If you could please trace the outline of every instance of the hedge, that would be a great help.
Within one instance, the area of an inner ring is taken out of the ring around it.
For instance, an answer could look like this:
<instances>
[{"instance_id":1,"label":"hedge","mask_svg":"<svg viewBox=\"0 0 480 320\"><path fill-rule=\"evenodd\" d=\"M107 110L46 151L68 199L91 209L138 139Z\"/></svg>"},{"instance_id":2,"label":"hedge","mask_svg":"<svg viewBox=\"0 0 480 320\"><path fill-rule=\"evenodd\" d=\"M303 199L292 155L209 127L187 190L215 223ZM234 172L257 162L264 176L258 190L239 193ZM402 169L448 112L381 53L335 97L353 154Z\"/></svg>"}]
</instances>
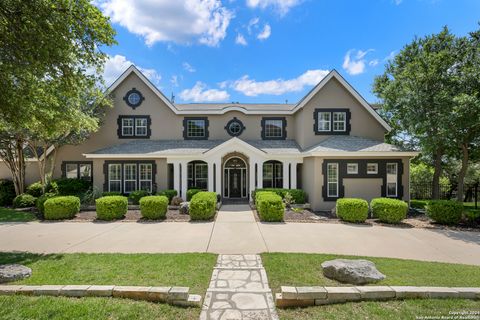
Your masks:
<instances>
[{"instance_id":1,"label":"hedge","mask_svg":"<svg viewBox=\"0 0 480 320\"><path fill-rule=\"evenodd\" d=\"M256 195L256 206L259 216L262 221L273 222L278 222L283 221L284 217L284 207L282 199L277 193L271 192L258 192Z\"/></svg>"},{"instance_id":2,"label":"hedge","mask_svg":"<svg viewBox=\"0 0 480 320\"><path fill-rule=\"evenodd\" d=\"M79 195L84 193L92 186L91 182L83 179L69 178L58 179L54 180L47 186L46 191L48 192L57 193L60 195Z\"/></svg>"},{"instance_id":3,"label":"hedge","mask_svg":"<svg viewBox=\"0 0 480 320\"><path fill-rule=\"evenodd\" d=\"M111 220L120 219L124 217L128 209L128 201L127 197L121 196L108 196L96 199L96 207L97 219L102 220Z\"/></svg>"},{"instance_id":4,"label":"hedge","mask_svg":"<svg viewBox=\"0 0 480 320\"><path fill-rule=\"evenodd\" d=\"M29 194L24 193L15 197L13 201L13 206L16 208L22 208L33 207L35 206L36 198Z\"/></svg>"},{"instance_id":5,"label":"hedge","mask_svg":"<svg viewBox=\"0 0 480 320\"><path fill-rule=\"evenodd\" d=\"M48 198L44 203L44 216L46 220L51 220L70 219L74 217L79 212L80 208L80 199L75 196L57 196L59 197Z\"/></svg>"},{"instance_id":6,"label":"hedge","mask_svg":"<svg viewBox=\"0 0 480 320\"><path fill-rule=\"evenodd\" d=\"M341 220L349 222L360 223L364 222L368 217L369 206L367 201L362 199L354 198L343 198L336 201L336 214Z\"/></svg>"},{"instance_id":7,"label":"hedge","mask_svg":"<svg viewBox=\"0 0 480 320\"><path fill-rule=\"evenodd\" d=\"M425 209L425 208L430 200L410 200L410 207L416 209Z\"/></svg>"},{"instance_id":8,"label":"hedge","mask_svg":"<svg viewBox=\"0 0 480 320\"><path fill-rule=\"evenodd\" d=\"M295 202L295 204L302 204L306 203L306 200L307 196L306 192L300 189L293 189L271 188L261 188L253 191L252 192L252 198L256 200L256 196L257 192L273 192L280 196L282 199L284 198L286 193L290 193L292 197Z\"/></svg>"},{"instance_id":9,"label":"hedge","mask_svg":"<svg viewBox=\"0 0 480 320\"><path fill-rule=\"evenodd\" d=\"M193 189L188 189L187 192L187 199L185 200L190 201L191 201L192 197L196 194L200 192L203 192L201 191L203 190L199 189L191 188Z\"/></svg>"},{"instance_id":10,"label":"hedge","mask_svg":"<svg viewBox=\"0 0 480 320\"><path fill-rule=\"evenodd\" d=\"M41 215L43 218L44 216L44 204L47 200L57 196L55 193L46 193L37 198L37 199L35 204L37 209Z\"/></svg>"},{"instance_id":11,"label":"hedge","mask_svg":"<svg viewBox=\"0 0 480 320\"><path fill-rule=\"evenodd\" d=\"M38 182L33 183L26 188L26 193L31 195L37 198L41 196L43 193L43 186L41 182L40 181Z\"/></svg>"},{"instance_id":12,"label":"hedge","mask_svg":"<svg viewBox=\"0 0 480 320\"><path fill-rule=\"evenodd\" d=\"M460 222L464 209L462 203L456 201L450 200L432 200L427 204L426 209L427 216L431 218L434 221L441 224L450 225L456 224Z\"/></svg>"},{"instance_id":13,"label":"hedge","mask_svg":"<svg viewBox=\"0 0 480 320\"><path fill-rule=\"evenodd\" d=\"M165 219L168 207L168 198L165 196L147 196L140 199L139 204L140 202L140 209L142 216L147 219Z\"/></svg>"},{"instance_id":14,"label":"hedge","mask_svg":"<svg viewBox=\"0 0 480 320\"><path fill-rule=\"evenodd\" d=\"M372 200L370 204L373 217L378 218L381 222L390 223L398 223L405 219L407 215L408 207L407 203L403 201L397 199L385 198L377 198Z\"/></svg>"},{"instance_id":15,"label":"hedge","mask_svg":"<svg viewBox=\"0 0 480 320\"><path fill-rule=\"evenodd\" d=\"M178 194L177 190L171 189L167 189L159 192L158 195L162 196L166 196L168 198L168 202L169 204L171 203L173 198Z\"/></svg>"},{"instance_id":16,"label":"hedge","mask_svg":"<svg viewBox=\"0 0 480 320\"><path fill-rule=\"evenodd\" d=\"M0 206L3 206L12 205L13 201L16 196L15 188L14 185L13 181L4 179L6 180L0 180Z\"/></svg>"},{"instance_id":17,"label":"hedge","mask_svg":"<svg viewBox=\"0 0 480 320\"><path fill-rule=\"evenodd\" d=\"M129 194L128 199L133 203L131 204L138 205L140 200L140 199L146 196L149 196L150 194L148 191L144 190L136 190L138 191L134 191Z\"/></svg>"},{"instance_id":18,"label":"hedge","mask_svg":"<svg viewBox=\"0 0 480 320\"><path fill-rule=\"evenodd\" d=\"M192 196L190 203L189 210L189 214L192 220L209 220L213 218L216 211L217 197L215 192L209 192L201 191Z\"/></svg>"}]
</instances>

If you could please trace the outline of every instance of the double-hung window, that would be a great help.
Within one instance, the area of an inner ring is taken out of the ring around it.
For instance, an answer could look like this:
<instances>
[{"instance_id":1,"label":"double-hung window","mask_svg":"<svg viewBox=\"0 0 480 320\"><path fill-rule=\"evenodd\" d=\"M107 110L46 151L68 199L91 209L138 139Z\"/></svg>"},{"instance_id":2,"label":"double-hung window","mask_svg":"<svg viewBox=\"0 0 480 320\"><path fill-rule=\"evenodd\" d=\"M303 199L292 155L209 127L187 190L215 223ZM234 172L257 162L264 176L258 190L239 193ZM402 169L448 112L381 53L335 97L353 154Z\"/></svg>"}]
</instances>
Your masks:
<instances>
[{"instance_id":1,"label":"double-hung window","mask_svg":"<svg viewBox=\"0 0 480 320\"><path fill-rule=\"evenodd\" d=\"M318 115L318 131L325 132L325 131L328 132L331 130L331 113L329 112L319 112Z\"/></svg>"},{"instance_id":2,"label":"double-hung window","mask_svg":"<svg viewBox=\"0 0 480 320\"><path fill-rule=\"evenodd\" d=\"M135 164L126 163L125 165L124 163L124 193L130 193L137 190L137 165Z\"/></svg>"},{"instance_id":3,"label":"double-hung window","mask_svg":"<svg viewBox=\"0 0 480 320\"><path fill-rule=\"evenodd\" d=\"M286 118L262 118L262 138L266 140L282 140L286 138Z\"/></svg>"},{"instance_id":4,"label":"double-hung window","mask_svg":"<svg viewBox=\"0 0 480 320\"><path fill-rule=\"evenodd\" d=\"M327 166L327 196L330 197L334 198L339 196L339 180L338 167L338 163L328 163Z\"/></svg>"},{"instance_id":5,"label":"double-hung window","mask_svg":"<svg viewBox=\"0 0 480 320\"><path fill-rule=\"evenodd\" d=\"M201 140L208 139L208 119L205 117L200 117L196 118L184 118L184 138L194 140Z\"/></svg>"},{"instance_id":6,"label":"double-hung window","mask_svg":"<svg viewBox=\"0 0 480 320\"><path fill-rule=\"evenodd\" d=\"M127 138L131 139L138 138L150 138L150 120L149 116L140 116L134 115L136 116L119 116L118 123L119 128L118 129L118 138Z\"/></svg>"},{"instance_id":7,"label":"double-hung window","mask_svg":"<svg viewBox=\"0 0 480 320\"><path fill-rule=\"evenodd\" d=\"M396 163L387 163L386 168L386 175L387 184L386 193L387 197L397 197L398 193L397 194L398 174L397 176L398 170L398 164Z\"/></svg>"},{"instance_id":8,"label":"double-hung window","mask_svg":"<svg viewBox=\"0 0 480 320\"><path fill-rule=\"evenodd\" d=\"M114 163L116 164L109 164L108 167L108 191L113 192L122 192L122 185L121 180L122 182L121 164Z\"/></svg>"},{"instance_id":9,"label":"double-hung window","mask_svg":"<svg viewBox=\"0 0 480 320\"><path fill-rule=\"evenodd\" d=\"M316 134L321 135L344 135L349 134L350 130L349 120L350 118L350 111L347 109L315 109L314 114L315 123L314 130Z\"/></svg>"},{"instance_id":10,"label":"double-hung window","mask_svg":"<svg viewBox=\"0 0 480 320\"><path fill-rule=\"evenodd\" d=\"M333 112L333 131L338 132L342 132L346 131L346 112Z\"/></svg>"},{"instance_id":11,"label":"double-hung window","mask_svg":"<svg viewBox=\"0 0 480 320\"><path fill-rule=\"evenodd\" d=\"M127 194L137 190L145 190L149 192L153 192L154 180L154 163L146 161L132 162L121 162L108 163L107 168L106 186L108 186L108 191Z\"/></svg>"},{"instance_id":12,"label":"double-hung window","mask_svg":"<svg viewBox=\"0 0 480 320\"><path fill-rule=\"evenodd\" d=\"M93 163L89 161L67 161L62 164L62 175L66 178L81 179L92 182L92 167Z\"/></svg>"},{"instance_id":13,"label":"double-hung window","mask_svg":"<svg viewBox=\"0 0 480 320\"><path fill-rule=\"evenodd\" d=\"M152 192L152 164L148 163L140 163L139 166L139 186L140 190L145 190L149 192Z\"/></svg>"},{"instance_id":14,"label":"double-hung window","mask_svg":"<svg viewBox=\"0 0 480 320\"><path fill-rule=\"evenodd\" d=\"M208 165L205 163L196 163L195 166L195 183L197 188L203 189L207 189L208 187Z\"/></svg>"}]
</instances>

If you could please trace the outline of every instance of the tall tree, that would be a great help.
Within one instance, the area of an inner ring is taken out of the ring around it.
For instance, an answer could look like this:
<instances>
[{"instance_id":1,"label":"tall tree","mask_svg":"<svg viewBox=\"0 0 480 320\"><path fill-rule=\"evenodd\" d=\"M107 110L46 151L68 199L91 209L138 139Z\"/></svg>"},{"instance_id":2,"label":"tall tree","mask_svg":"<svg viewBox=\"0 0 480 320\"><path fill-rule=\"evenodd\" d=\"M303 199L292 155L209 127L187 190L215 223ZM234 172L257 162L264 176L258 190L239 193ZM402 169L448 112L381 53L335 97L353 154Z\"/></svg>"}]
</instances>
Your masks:
<instances>
[{"instance_id":1,"label":"tall tree","mask_svg":"<svg viewBox=\"0 0 480 320\"><path fill-rule=\"evenodd\" d=\"M58 141L70 135L95 130L98 126L98 119L94 110L109 103L98 84L103 83L101 73L106 56L100 48L116 43L114 37L115 33L106 17L88 0L2 0L0 4L0 88L0 155L11 170L17 193L21 193L24 189L25 163L23 149L29 144L55 145L51 141Z\"/></svg>"},{"instance_id":2,"label":"tall tree","mask_svg":"<svg viewBox=\"0 0 480 320\"><path fill-rule=\"evenodd\" d=\"M431 35L421 38L416 38L402 49L387 65L383 74L375 78L373 92L382 100L384 112L389 114L395 133L409 136L419 145L423 152L430 154L433 160L434 170L432 185L432 197L435 199L439 197L439 182L442 172L442 159L450 153L451 145L447 133L449 129L449 115L453 104L454 92L454 83L449 71L455 63L455 57L453 53L455 48L455 36L451 34L446 26L440 33Z\"/></svg>"}]
</instances>

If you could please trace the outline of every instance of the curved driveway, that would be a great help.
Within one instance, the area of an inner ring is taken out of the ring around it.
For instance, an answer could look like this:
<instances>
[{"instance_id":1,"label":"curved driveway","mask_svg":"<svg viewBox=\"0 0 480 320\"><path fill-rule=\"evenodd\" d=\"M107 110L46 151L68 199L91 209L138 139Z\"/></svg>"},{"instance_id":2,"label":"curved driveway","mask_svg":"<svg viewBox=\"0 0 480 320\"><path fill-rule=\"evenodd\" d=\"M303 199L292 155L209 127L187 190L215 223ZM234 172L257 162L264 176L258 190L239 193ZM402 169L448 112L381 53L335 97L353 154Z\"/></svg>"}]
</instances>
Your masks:
<instances>
[{"instance_id":1,"label":"curved driveway","mask_svg":"<svg viewBox=\"0 0 480 320\"><path fill-rule=\"evenodd\" d=\"M143 223L129 222L98 223L86 222L54 222L4 223L0 224L0 251L25 251L41 253L82 252L164 253L171 252L204 252L245 254L267 252L290 252L325 253L388 257L480 265L480 232L396 228L379 226L363 226L344 224L310 223L256 223L248 206L223 206L215 222L198 223L176 222Z\"/></svg>"}]
</instances>

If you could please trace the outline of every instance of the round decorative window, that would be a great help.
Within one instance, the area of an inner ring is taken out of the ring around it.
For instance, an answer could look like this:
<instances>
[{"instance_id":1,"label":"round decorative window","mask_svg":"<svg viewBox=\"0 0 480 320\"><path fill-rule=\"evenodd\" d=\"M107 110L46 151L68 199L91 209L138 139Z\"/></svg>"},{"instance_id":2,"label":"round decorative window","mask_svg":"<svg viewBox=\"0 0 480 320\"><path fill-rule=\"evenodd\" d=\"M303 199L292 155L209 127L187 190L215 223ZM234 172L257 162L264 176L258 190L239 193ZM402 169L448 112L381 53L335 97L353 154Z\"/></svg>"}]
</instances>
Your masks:
<instances>
[{"instance_id":1,"label":"round decorative window","mask_svg":"<svg viewBox=\"0 0 480 320\"><path fill-rule=\"evenodd\" d=\"M141 104L144 99L144 98L140 91L139 91L134 88L132 90L128 91L123 99L127 104L129 106L135 109L137 107Z\"/></svg>"},{"instance_id":2,"label":"round decorative window","mask_svg":"<svg viewBox=\"0 0 480 320\"><path fill-rule=\"evenodd\" d=\"M243 131L245 128L242 122L235 117L236 118L234 118L228 122L225 128L227 130L228 134L235 137L240 135Z\"/></svg>"}]
</instances>

